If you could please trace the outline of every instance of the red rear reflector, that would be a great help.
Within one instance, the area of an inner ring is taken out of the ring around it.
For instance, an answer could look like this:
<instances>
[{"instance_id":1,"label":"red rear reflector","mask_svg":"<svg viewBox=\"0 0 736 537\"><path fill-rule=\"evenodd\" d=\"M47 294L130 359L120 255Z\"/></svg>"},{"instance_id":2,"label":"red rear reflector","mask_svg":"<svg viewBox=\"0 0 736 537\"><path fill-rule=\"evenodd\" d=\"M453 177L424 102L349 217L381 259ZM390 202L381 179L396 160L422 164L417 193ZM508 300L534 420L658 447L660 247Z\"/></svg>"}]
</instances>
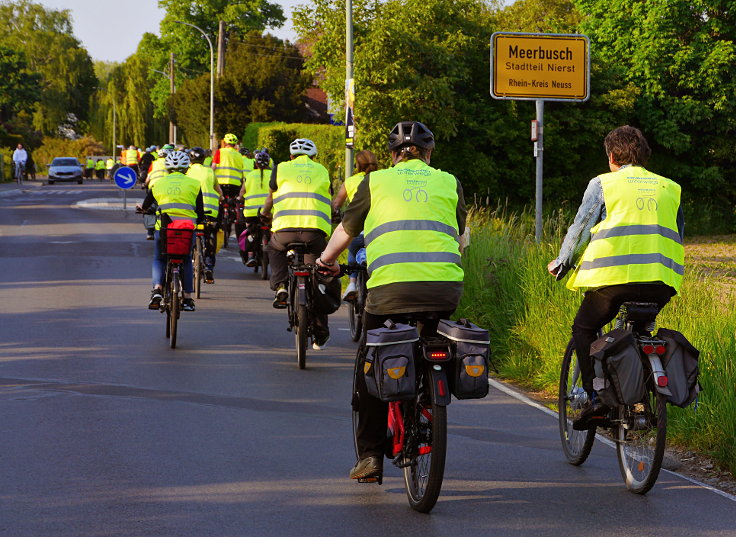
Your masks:
<instances>
[{"instance_id":1,"label":"red rear reflector","mask_svg":"<svg viewBox=\"0 0 736 537\"><path fill-rule=\"evenodd\" d=\"M421 446L418 450L419 454L421 455L425 455L431 453L431 446Z\"/></svg>"},{"instance_id":2,"label":"red rear reflector","mask_svg":"<svg viewBox=\"0 0 736 537\"><path fill-rule=\"evenodd\" d=\"M443 360L447 358L449 354L445 351L430 351L429 355L429 359L432 360Z\"/></svg>"},{"instance_id":3,"label":"red rear reflector","mask_svg":"<svg viewBox=\"0 0 736 537\"><path fill-rule=\"evenodd\" d=\"M666 387L668 384L668 379L666 376L662 375L657 378L657 383L659 387Z\"/></svg>"},{"instance_id":4,"label":"red rear reflector","mask_svg":"<svg viewBox=\"0 0 736 537\"><path fill-rule=\"evenodd\" d=\"M310 272L306 271L296 271L293 273L297 276L309 276L310 274Z\"/></svg>"},{"instance_id":5,"label":"red rear reflector","mask_svg":"<svg viewBox=\"0 0 736 537\"><path fill-rule=\"evenodd\" d=\"M656 354L661 355L662 355L665 353L666 349L664 345L657 345L655 349Z\"/></svg>"},{"instance_id":6,"label":"red rear reflector","mask_svg":"<svg viewBox=\"0 0 736 537\"><path fill-rule=\"evenodd\" d=\"M437 384L438 386L438 391L440 396L444 397L447 393L444 381L440 380L439 380Z\"/></svg>"},{"instance_id":7,"label":"red rear reflector","mask_svg":"<svg viewBox=\"0 0 736 537\"><path fill-rule=\"evenodd\" d=\"M642 345L642 350L645 354L650 355L648 354L653 354L655 349L653 345L644 345L643 347Z\"/></svg>"}]
</instances>

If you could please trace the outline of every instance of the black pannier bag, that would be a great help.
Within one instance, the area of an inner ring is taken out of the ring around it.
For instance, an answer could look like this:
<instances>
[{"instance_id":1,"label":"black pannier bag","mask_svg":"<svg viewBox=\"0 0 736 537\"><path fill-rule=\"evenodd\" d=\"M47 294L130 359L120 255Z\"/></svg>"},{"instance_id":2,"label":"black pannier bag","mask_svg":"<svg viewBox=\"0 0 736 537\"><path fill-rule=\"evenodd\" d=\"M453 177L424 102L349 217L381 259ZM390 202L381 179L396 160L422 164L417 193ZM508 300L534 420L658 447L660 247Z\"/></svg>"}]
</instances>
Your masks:
<instances>
[{"instance_id":1,"label":"black pannier bag","mask_svg":"<svg viewBox=\"0 0 736 537\"><path fill-rule=\"evenodd\" d=\"M668 378L668 387L672 394L668 398L668 402L676 406L685 407L695 400L701 388L698 382L699 369L698 365L699 351L680 332L660 327L656 336L666 342L666 350L662 360L663 366Z\"/></svg>"},{"instance_id":2,"label":"black pannier bag","mask_svg":"<svg viewBox=\"0 0 736 537\"><path fill-rule=\"evenodd\" d=\"M444 320L439 321L437 332L452 342L453 359L448 368L449 370L448 381L451 392L458 399L475 399L485 397L489 392L488 371L490 346L489 332L464 319L458 321Z\"/></svg>"},{"instance_id":3,"label":"black pannier bag","mask_svg":"<svg viewBox=\"0 0 736 537\"><path fill-rule=\"evenodd\" d=\"M593 366L595 374L594 387L601 401L608 406L631 405L641 402L646 394L643 366L638 346L632 332L619 328L611 331L596 340L591 344L590 355L594 360Z\"/></svg>"},{"instance_id":4,"label":"black pannier bag","mask_svg":"<svg viewBox=\"0 0 736 537\"><path fill-rule=\"evenodd\" d=\"M325 315L334 313L338 310L341 304L341 286L339 278L328 276L315 271L312 281L313 287L313 311L317 314Z\"/></svg>"},{"instance_id":5,"label":"black pannier bag","mask_svg":"<svg viewBox=\"0 0 736 537\"><path fill-rule=\"evenodd\" d=\"M404 324L393 323L389 319L384 326L376 329L368 330L366 336L366 353L364 365L364 372L367 389L370 394L385 402L412 399L416 394L416 382L414 352L416 342L420 339L416 327Z\"/></svg>"}]
</instances>

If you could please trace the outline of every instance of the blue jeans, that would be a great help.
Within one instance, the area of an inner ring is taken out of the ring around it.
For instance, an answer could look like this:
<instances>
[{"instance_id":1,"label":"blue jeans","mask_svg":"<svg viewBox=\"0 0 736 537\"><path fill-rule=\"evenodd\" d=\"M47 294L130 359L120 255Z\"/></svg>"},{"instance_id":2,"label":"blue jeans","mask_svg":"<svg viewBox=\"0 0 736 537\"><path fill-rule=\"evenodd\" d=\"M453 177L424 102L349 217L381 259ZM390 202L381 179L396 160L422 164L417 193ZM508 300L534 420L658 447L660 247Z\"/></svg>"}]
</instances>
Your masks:
<instances>
[{"instance_id":1,"label":"blue jeans","mask_svg":"<svg viewBox=\"0 0 736 537\"><path fill-rule=\"evenodd\" d=\"M166 256L161 254L160 241L160 231L155 229L154 236L154 247L152 269L152 283L153 287L163 287L163 283L165 275L166 263ZM191 255L185 258L182 264L182 285L185 293L193 293L193 268L192 259Z\"/></svg>"},{"instance_id":2,"label":"blue jeans","mask_svg":"<svg viewBox=\"0 0 736 537\"><path fill-rule=\"evenodd\" d=\"M356 256L359 250L365 247L364 235L362 231L358 236L354 237L350 244L348 248L348 264L356 264Z\"/></svg>"}]
</instances>

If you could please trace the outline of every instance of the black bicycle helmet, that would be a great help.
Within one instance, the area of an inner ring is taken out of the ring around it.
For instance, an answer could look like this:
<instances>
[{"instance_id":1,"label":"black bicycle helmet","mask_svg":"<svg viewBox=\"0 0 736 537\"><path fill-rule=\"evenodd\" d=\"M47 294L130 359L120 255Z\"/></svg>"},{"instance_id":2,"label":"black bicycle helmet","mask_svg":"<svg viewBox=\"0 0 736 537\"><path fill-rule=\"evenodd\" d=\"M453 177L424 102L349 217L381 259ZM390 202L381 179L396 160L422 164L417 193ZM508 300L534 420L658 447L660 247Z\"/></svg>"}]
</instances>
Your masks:
<instances>
[{"instance_id":1,"label":"black bicycle helmet","mask_svg":"<svg viewBox=\"0 0 736 537\"><path fill-rule=\"evenodd\" d=\"M269 154L265 151L256 151L254 155L255 161L257 165L261 168L268 168L270 162L270 158Z\"/></svg>"},{"instance_id":2,"label":"black bicycle helmet","mask_svg":"<svg viewBox=\"0 0 736 537\"><path fill-rule=\"evenodd\" d=\"M415 146L421 149L432 149L435 145L434 136L430 129L420 122L408 121L403 121L396 124L389 135L388 142L388 150L394 151L406 146Z\"/></svg>"},{"instance_id":3,"label":"black bicycle helmet","mask_svg":"<svg viewBox=\"0 0 736 537\"><path fill-rule=\"evenodd\" d=\"M203 163L205 158L207 154L205 149L198 146L191 148L188 153L192 164L196 163L201 164Z\"/></svg>"}]
</instances>

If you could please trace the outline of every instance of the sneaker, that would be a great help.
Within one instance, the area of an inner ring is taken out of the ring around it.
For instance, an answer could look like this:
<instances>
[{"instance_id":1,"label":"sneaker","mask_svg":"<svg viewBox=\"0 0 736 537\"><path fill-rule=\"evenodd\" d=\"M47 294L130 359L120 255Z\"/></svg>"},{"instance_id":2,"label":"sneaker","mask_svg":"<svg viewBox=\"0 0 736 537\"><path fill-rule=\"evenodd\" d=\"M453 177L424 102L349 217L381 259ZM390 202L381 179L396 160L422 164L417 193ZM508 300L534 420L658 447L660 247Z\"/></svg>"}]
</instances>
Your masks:
<instances>
[{"instance_id":1,"label":"sneaker","mask_svg":"<svg viewBox=\"0 0 736 537\"><path fill-rule=\"evenodd\" d=\"M255 267L256 265L256 260L253 253L249 251L247 260L245 264L248 267Z\"/></svg>"},{"instance_id":2,"label":"sneaker","mask_svg":"<svg viewBox=\"0 0 736 537\"><path fill-rule=\"evenodd\" d=\"M191 298L184 298L182 302L182 310L185 311L195 311L195 304L193 299Z\"/></svg>"},{"instance_id":3,"label":"sneaker","mask_svg":"<svg viewBox=\"0 0 736 537\"><path fill-rule=\"evenodd\" d=\"M205 283L210 284L214 284L214 281L213 270L209 268L205 268L204 273L204 279Z\"/></svg>"},{"instance_id":4,"label":"sneaker","mask_svg":"<svg viewBox=\"0 0 736 537\"><path fill-rule=\"evenodd\" d=\"M161 302L163 298L162 294L162 290L158 288L154 288L151 293L151 297L149 302L148 309L155 310L159 310Z\"/></svg>"},{"instance_id":5,"label":"sneaker","mask_svg":"<svg viewBox=\"0 0 736 537\"><path fill-rule=\"evenodd\" d=\"M147 234L146 236L146 240L153 240L154 238L154 236L152 232L151 234Z\"/></svg>"},{"instance_id":6,"label":"sneaker","mask_svg":"<svg viewBox=\"0 0 736 537\"><path fill-rule=\"evenodd\" d=\"M357 287L355 283L351 280L345 291L342 297L342 301L352 301L356 299L357 293Z\"/></svg>"},{"instance_id":7,"label":"sneaker","mask_svg":"<svg viewBox=\"0 0 736 537\"><path fill-rule=\"evenodd\" d=\"M317 351L325 348L327 343L329 340L329 331L327 334L322 336L314 336L312 348Z\"/></svg>"},{"instance_id":8,"label":"sneaker","mask_svg":"<svg viewBox=\"0 0 736 537\"><path fill-rule=\"evenodd\" d=\"M351 470L349 476L352 479L357 479L360 481L377 481L382 478L383 464L383 457L373 456L359 460Z\"/></svg>"},{"instance_id":9,"label":"sneaker","mask_svg":"<svg viewBox=\"0 0 736 537\"><path fill-rule=\"evenodd\" d=\"M273 307L277 309L284 309L287 307L288 293L285 286L283 284L278 287L273 303Z\"/></svg>"},{"instance_id":10,"label":"sneaker","mask_svg":"<svg viewBox=\"0 0 736 537\"><path fill-rule=\"evenodd\" d=\"M594 429L603 424L606 420L606 416L608 411L608 407L599 401L594 399L592 402L589 401L584 404L578 418L574 420L572 425L574 430L580 431Z\"/></svg>"}]
</instances>

